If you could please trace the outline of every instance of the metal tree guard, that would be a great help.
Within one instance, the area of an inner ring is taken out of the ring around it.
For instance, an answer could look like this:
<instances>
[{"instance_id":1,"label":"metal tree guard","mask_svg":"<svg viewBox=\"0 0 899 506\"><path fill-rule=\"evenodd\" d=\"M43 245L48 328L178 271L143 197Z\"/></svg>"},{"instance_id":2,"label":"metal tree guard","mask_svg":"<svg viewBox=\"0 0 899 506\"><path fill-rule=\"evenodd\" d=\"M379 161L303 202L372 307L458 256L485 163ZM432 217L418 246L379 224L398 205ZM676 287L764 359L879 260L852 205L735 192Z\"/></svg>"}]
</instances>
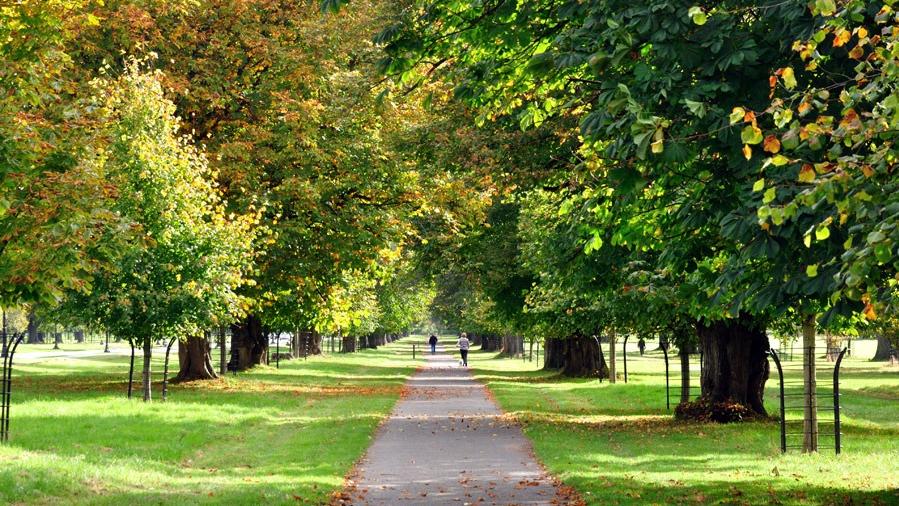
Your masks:
<instances>
[{"instance_id":1,"label":"metal tree guard","mask_svg":"<svg viewBox=\"0 0 899 506\"><path fill-rule=\"evenodd\" d=\"M786 446L786 430L785 407L785 401L784 378L782 367L777 352L772 349L767 352L772 358L778 371L779 379L780 419L780 443L782 452L785 453L787 449Z\"/></svg>"},{"instance_id":2,"label":"metal tree guard","mask_svg":"<svg viewBox=\"0 0 899 506\"><path fill-rule=\"evenodd\" d=\"M13 334L12 345L7 347L7 352L3 359L2 382L2 389L0 389L0 397L2 397L2 407L0 407L0 442L7 442L9 435L9 423L11 400L11 379L13 359L16 349L25 337L25 333L21 333L17 335Z\"/></svg>"},{"instance_id":3,"label":"metal tree guard","mask_svg":"<svg viewBox=\"0 0 899 506\"><path fill-rule=\"evenodd\" d=\"M627 359L627 342L629 335L625 335L624 337L622 355L623 355L624 375L624 380L626 384L628 382Z\"/></svg>"},{"instance_id":4,"label":"metal tree guard","mask_svg":"<svg viewBox=\"0 0 899 506\"><path fill-rule=\"evenodd\" d=\"M132 398L133 386L134 361L135 359L135 349L134 342L133 338L129 338L129 342L131 350L129 376L127 398Z\"/></svg>"},{"instance_id":5,"label":"metal tree guard","mask_svg":"<svg viewBox=\"0 0 899 506\"><path fill-rule=\"evenodd\" d=\"M668 351L668 347L667 342L665 345L659 346L662 348L663 352L665 368L666 392L666 406L668 411L670 411L670 399L669 376L669 368Z\"/></svg>"},{"instance_id":6,"label":"metal tree guard","mask_svg":"<svg viewBox=\"0 0 899 506\"><path fill-rule=\"evenodd\" d=\"M600 342L599 338L595 335L593 335L593 337L596 343L599 350L600 354L602 354L602 351ZM597 374L599 382L602 383L603 378L602 378L600 370L597 370Z\"/></svg>"},{"instance_id":7,"label":"metal tree guard","mask_svg":"<svg viewBox=\"0 0 899 506\"><path fill-rule=\"evenodd\" d=\"M839 380L839 375L842 359L849 349L848 347L845 347L839 354L835 363L833 375L834 431L834 436L835 452L838 456L841 452L841 438L840 403Z\"/></svg>"},{"instance_id":8,"label":"metal tree guard","mask_svg":"<svg viewBox=\"0 0 899 506\"><path fill-rule=\"evenodd\" d=\"M786 402L786 397L805 397L805 393L794 393L786 394L785 389L785 377L783 368L778 352L772 349L766 353L773 359L778 372L779 379L780 429L780 446L782 453L786 453L789 448L801 448L803 445L787 445L787 436L794 435L805 435L804 420L794 420L789 422L790 424L803 423L803 430L799 432L787 433L788 425L786 418L787 407ZM817 407L818 411L832 410L834 418L832 422L834 429L833 435L834 441L834 450L838 456L841 452L841 423L839 381L839 377L842 360L848 351L848 347L844 347L839 353L835 361L832 378L833 382L833 408ZM819 422L819 425L824 424L829 424L829 422ZM816 397L827 393L816 394Z\"/></svg>"},{"instance_id":9,"label":"metal tree guard","mask_svg":"<svg viewBox=\"0 0 899 506\"><path fill-rule=\"evenodd\" d=\"M167 345L164 363L163 379L162 388L162 401L166 401L167 395L168 373L170 352L173 345L177 339L176 337L172 337Z\"/></svg>"}]
</instances>

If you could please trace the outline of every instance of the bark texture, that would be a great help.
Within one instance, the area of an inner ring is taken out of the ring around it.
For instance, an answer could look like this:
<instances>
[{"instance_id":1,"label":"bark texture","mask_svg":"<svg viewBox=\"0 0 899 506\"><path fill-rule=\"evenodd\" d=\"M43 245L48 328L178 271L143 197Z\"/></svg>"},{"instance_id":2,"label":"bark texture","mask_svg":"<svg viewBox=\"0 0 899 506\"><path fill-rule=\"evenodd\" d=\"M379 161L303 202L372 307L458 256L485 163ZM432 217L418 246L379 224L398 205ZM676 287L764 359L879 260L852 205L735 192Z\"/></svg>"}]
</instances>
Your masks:
<instances>
[{"instance_id":1,"label":"bark texture","mask_svg":"<svg viewBox=\"0 0 899 506\"><path fill-rule=\"evenodd\" d=\"M321 355L323 350L322 344L323 340L322 335L317 331L313 330L310 337L310 347L309 351L311 355Z\"/></svg>"},{"instance_id":2,"label":"bark texture","mask_svg":"<svg viewBox=\"0 0 899 506\"><path fill-rule=\"evenodd\" d=\"M179 372L174 381L188 381L197 380L214 379L218 377L212 365L210 341L205 337L193 336L184 341L178 341Z\"/></svg>"},{"instance_id":3,"label":"bark texture","mask_svg":"<svg viewBox=\"0 0 899 506\"><path fill-rule=\"evenodd\" d=\"M356 338L353 336L344 336L342 339L342 352L347 353L356 352Z\"/></svg>"},{"instance_id":4,"label":"bark texture","mask_svg":"<svg viewBox=\"0 0 899 506\"><path fill-rule=\"evenodd\" d=\"M152 396L151 357L152 359L152 340L146 337L143 341L143 374L142 378L143 392L143 401L147 402L151 400Z\"/></svg>"},{"instance_id":5,"label":"bark texture","mask_svg":"<svg viewBox=\"0 0 899 506\"><path fill-rule=\"evenodd\" d=\"M33 311L28 314L27 331L27 335L26 342L29 344L43 343L43 334L39 330L39 323Z\"/></svg>"},{"instance_id":6,"label":"bark texture","mask_svg":"<svg viewBox=\"0 0 899 506\"><path fill-rule=\"evenodd\" d=\"M267 358L268 340L258 317L254 315L249 315L242 320L232 325L231 348L230 360L228 364L228 370L235 371L241 371L266 362Z\"/></svg>"},{"instance_id":7,"label":"bark texture","mask_svg":"<svg viewBox=\"0 0 899 506\"><path fill-rule=\"evenodd\" d=\"M617 376L616 365L616 346L617 336L614 330L609 334L608 340L609 344L609 379L610 383L616 383Z\"/></svg>"},{"instance_id":8,"label":"bark texture","mask_svg":"<svg viewBox=\"0 0 899 506\"><path fill-rule=\"evenodd\" d=\"M524 342L522 337L518 336L504 336L502 339L502 355L509 357L521 357L524 351Z\"/></svg>"},{"instance_id":9,"label":"bark texture","mask_svg":"<svg viewBox=\"0 0 899 506\"><path fill-rule=\"evenodd\" d=\"M873 358L871 359L874 361L886 361L890 359L891 344L888 338L882 335L877 337L877 347Z\"/></svg>"},{"instance_id":10,"label":"bark texture","mask_svg":"<svg viewBox=\"0 0 899 506\"><path fill-rule=\"evenodd\" d=\"M597 377L603 379L609 377L609 371L601 348L595 338L576 335L561 339L547 339L545 345L545 369L553 369L560 370L564 376L579 377Z\"/></svg>"},{"instance_id":11,"label":"bark texture","mask_svg":"<svg viewBox=\"0 0 899 506\"><path fill-rule=\"evenodd\" d=\"M748 315L741 315L739 318L708 323L700 321L696 326L704 361L701 382L702 399L714 403L737 403L747 407L755 414L766 415L763 401L764 387L769 375L769 368L766 352L769 348L767 336L764 329Z\"/></svg>"},{"instance_id":12,"label":"bark texture","mask_svg":"<svg viewBox=\"0 0 899 506\"><path fill-rule=\"evenodd\" d=\"M223 375L227 372L226 342L225 328L221 326L218 330L219 356L220 362L219 373Z\"/></svg>"},{"instance_id":13,"label":"bark texture","mask_svg":"<svg viewBox=\"0 0 899 506\"><path fill-rule=\"evenodd\" d=\"M484 351L500 351L502 346L502 340L499 336L493 335L482 335L481 337L482 341L481 348Z\"/></svg>"}]
</instances>

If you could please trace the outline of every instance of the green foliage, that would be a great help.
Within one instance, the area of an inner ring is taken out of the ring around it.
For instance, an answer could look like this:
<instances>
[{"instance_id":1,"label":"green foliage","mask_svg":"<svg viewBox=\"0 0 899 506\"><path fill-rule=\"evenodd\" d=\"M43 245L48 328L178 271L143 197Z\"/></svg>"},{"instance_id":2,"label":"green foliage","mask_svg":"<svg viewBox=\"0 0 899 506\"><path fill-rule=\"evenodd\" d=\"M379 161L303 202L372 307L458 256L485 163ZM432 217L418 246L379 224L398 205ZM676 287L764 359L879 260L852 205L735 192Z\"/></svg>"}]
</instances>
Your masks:
<instances>
[{"instance_id":1,"label":"green foliage","mask_svg":"<svg viewBox=\"0 0 899 506\"><path fill-rule=\"evenodd\" d=\"M139 61L132 60L120 78L95 80L96 97L94 103L99 125L96 135L105 141L95 148L89 159L121 192L112 210L132 224L137 239L116 253L113 264L95 275L92 292L87 295L73 294L75 306L84 311L87 319L96 319L117 336L143 343L163 337L192 335L216 323L225 322L243 309L236 290L247 282L243 275L251 266L254 216L226 217L220 191L213 182L204 155L193 146L190 139L178 133L180 127L173 104L164 98L158 74L141 70Z\"/></svg>"},{"instance_id":2,"label":"green foliage","mask_svg":"<svg viewBox=\"0 0 899 506\"><path fill-rule=\"evenodd\" d=\"M895 227L899 205L892 168L896 157L895 143L899 114L899 103L896 99L896 32L892 29L897 15L889 4L855 1L842 4L838 12L834 2L814 2L811 10L818 16L812 36L792 42L797 71L790 67L777 68L769 80L773 100L763 108L771 138L779 139L784 152L764 159L764 172L782 191L759 209L759 226L771 230L800 226L808 250L828 249L827 244L836 238L842 246L830 248L822 266L835 282L827 284L834 301L845 299L863 302L866 318L875 319L879 313L895 313L893 297L896 285L896 244L899 239ZM845 76L834 82L833 72L841 72Z\"/></svg>"},{"instance_id":3,"label":"green foliage","mask_svg":"<svg viewBox=\"0 0 899 506\"><path fill-rule=\"evenodd\" d=\"M379 279L385 253L406 241L410 214L422 206L419 175L404 164L408 156L395 150L409 121L417 121L418 108L405 109L379 100L378 78L371 69L375 48L359 42L370 38L384 5L366 1L352 9L324 17L303 2L215 0L181 2L116 0L92 6L91 12L103 21L100 25L81 27L72 55L89 68L100 68L106 61L116 69L121 67L120 51L156 53L167 97L175 103L185 131L204 144L209 165L225 194L229 213L257 214L268 232L251 245L260 253L250 276L255 283L240 290L267 327L285 330L331 324L334 307L345 307L347 293L357 291L356 281Z\"/></svg>"},{"instance_id":4,"label":"green foliage","mask_svg":"<svg viewBox=\"0 0 899 506\"><path fill-rule=\"evenodd\" d=\"M0 304L55 303L66 289L89 290L91 273L98 267L90 258L93 250L114 247L113 234L105 235L118 225L118 218L108 211L116 190L86 160L85 146L91 142L81 108L71 96L79 85L74 76L66 46L65 22L79 23L83 19L78 10L85 2L55 0L50 2L27 0L0 8L0 169Z\"/></svg>"},{"instance_id":5,"label":"green foliage","mask_svg":"<svg viewBox=\"0 0 899 506\"><path fill-rule=\"evenodd\" d=\"M476 110L479 121L513 119L524 129L553 125L562 135L581 143L558 156L567 190L534 220L527 220L522 232L535 249L525 257L538 281L529 296L530 307L553 315L557 322L582 320L596 300L603 300L606 322L628 321L627 328L651 327L632 309L636 301L645 307L666 307L675 320L730 318L748 312L761 321L791 317L790 309L815 312L830 309L826 319L861 308L845 299L831 297L836 287L837 258L848 236L808 201L805 212L774 206L791 195L778 179L758 177L760 162L752 157L753 149L772 153L770 167L791 167L789 158L779 152L791 149L793 138L765 135L756 113L770 103L766 85L770 65L793 57L789 44L817 23L818 6L812 11L797 3L731 2L709 8L678 1L660 0L637 6L616 0L586 3L571 0L562 2L497 3L437 1L415 4L428 14L413 17L408 9L377 38L387 53L381 67L407 86L438 77L455 85L455 96ZM800 76L789 66L778 73L787 90L798 87ZM780 225L758 229L756 222L770 219ZM792 113L780 111L776 121L789 123ZM523 197L541 207L539 192ZM573 118L580 124L578 132L564 129ZM802 246L810 230L817 247ZM633 274L650 284L632 284ZM575 212L552 213L553 206Z\"/></svg>"}]
</instances>

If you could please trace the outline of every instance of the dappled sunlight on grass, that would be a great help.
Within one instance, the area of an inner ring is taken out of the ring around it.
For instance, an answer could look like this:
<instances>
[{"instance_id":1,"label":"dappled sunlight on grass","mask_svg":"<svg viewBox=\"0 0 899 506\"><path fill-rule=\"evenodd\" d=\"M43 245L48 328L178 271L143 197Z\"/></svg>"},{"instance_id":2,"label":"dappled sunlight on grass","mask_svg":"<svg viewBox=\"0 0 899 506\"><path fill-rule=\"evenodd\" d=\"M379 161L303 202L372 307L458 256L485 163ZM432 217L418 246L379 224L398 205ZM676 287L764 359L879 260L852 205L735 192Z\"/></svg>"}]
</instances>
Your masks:
<instances>
[{"instance_id":1,"label":"dappled sunlight on grass","mask_svg":"<svg viewBox=\"0 0 899 506\"><path fill-rule=\"evenodd\" d=\"M128 356L110 356L42 359L15 369L10 446L0 448L0 502L49 503L62 501L77 504L254 504L258 503L315 504L325 502L331 492L342 486L344 475L367 447L375 429L401 395L402 386L420 362L411 360L411 347L401 342L376 350L282 362L280 370L271 365L210 381L169 385L169 401L149 403L126 399ZM153 365L157 372L163 368L158 356ZM159 396L160 382L154 384L154 396ZM135 395L140 397L140 385L135 383Z\"/></svg>"},{"instance_id":2,"label":"dappled sunlight on grass","mask_svg":"<svg viewBox=\"0 0 899 506\"><path fill-rule=\"evenodd\" d=\"M660 353L628 353L629 384L564 378L552 372L537 371L537 364L519 359L501 359L495 354L475 351L469 359L474 375L488 387L509 416L521 422L538 455L552 473L579 490L591 505L626 504L637 502L667 504L742 504L899 503L899 474L895 473L899 455L899 403L891 401L899 390L899 369L853 358L845 359L841 384L843 412L843 454L837 457L825 445L819 455L780 454L778 424L775 419L725 425L676 422L665 408L664 363ZM679 397L679 361L671 358L672 407ZM768 381L766 404L770 413L777 414L776 381ZM619 354L618 372L624 373Z\"/></svg>"}]
</instances>

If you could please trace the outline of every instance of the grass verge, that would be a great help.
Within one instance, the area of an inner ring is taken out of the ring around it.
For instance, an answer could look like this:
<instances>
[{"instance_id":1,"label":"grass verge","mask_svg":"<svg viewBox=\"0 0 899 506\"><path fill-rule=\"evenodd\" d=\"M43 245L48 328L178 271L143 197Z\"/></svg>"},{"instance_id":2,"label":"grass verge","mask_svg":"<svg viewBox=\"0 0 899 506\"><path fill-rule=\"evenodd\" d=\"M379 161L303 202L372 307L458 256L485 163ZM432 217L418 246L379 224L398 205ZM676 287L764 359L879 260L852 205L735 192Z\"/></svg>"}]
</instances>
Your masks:
<instances>
[{"instance_id":1,"label":"grass verge","mask_svg":"<svg viewBox=\"0 0 899 506\"><path fill-rule=\"evenodd\" d=\"M624 504L899 504L899 369L852 358L844 360L841 387L843 394L843 455L834 456L832 446L814 455L780 452L778 424L775 420L722 425L674 422L665 405L664 363L658 351L642 357L636 351L628 353L629 384L565 378L537 369L538 364L517 359L502 359L495 354L473 351L469 361L476 377L487 385L503 409L522 423L526 435L532 440L537 455L549 471L580 492L590 505ZM765 399L770 413L777 413L776 381L769 381ZM672 359L672 383L680 386L676 358Z\"/></svg>"},{"instance_id":2,"label":"grass verge","mask_svg":"<svg viewBox=\"0 0 899 506\"><path fill-rule=\"evenodd\" d=\"M412 337L376 350L282 362L280 368L261 366L249 372L205 382L169 386L169 402L125 400L128 358L120 355L29 357L15 367L10 444L0 447L0 503L53 504L322 504L343 485L343 478L369 444L375 428L393 407L405 382L418 365L411 357ZM160 359L155 358L154 370L162 370ZM154 397L160 393L156 383Z\"/></svg>"}]
</instances>

